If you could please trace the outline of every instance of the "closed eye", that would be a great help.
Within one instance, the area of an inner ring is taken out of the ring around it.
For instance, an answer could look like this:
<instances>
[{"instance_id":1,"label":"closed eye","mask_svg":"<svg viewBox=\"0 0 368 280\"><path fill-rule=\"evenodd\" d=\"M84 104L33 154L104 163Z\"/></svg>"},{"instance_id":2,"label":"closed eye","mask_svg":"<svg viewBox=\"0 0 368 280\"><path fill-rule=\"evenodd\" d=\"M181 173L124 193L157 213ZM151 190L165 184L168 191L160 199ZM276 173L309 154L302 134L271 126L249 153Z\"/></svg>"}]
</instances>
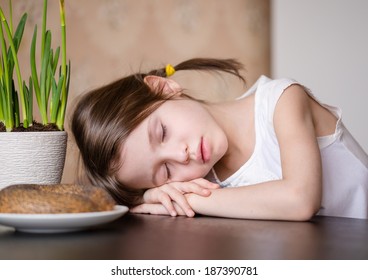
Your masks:
<instances>
[{"instance_id":1,"label":"closed eye","mask_svg":"<svg viewBox=\"0 0 368 280\"><path fill-rule=\"evenodd\" d=\"M166 138L167 134L167 129L166 125L165 125L161 123L162 132L161 137L161 141L164 142ZM170 168L169 168L167 163L165 163L164 166L165 166L166 174L166 178L168 181L171 177L171 173Z\"/></svg>"},{"instance_id":2,"label":"closed eye","mask_svg":"<svg viewBox=\"0 0 368 280\"><path fill-rule=\"evenodd\" d=\"M165 165L166 171L167 176L166 177L168 181L171 177L171 173L169 168L167 164L168 163L163 164Z\"/></svg>"},{"instance_id":3,"label":"closed eye","mask_svg":"<svg viewBox=\"0 0 368 280\"><path fill-rule=\"evenodd\" d=\"M162 135L161 139L162 138L161 140L163 143L167 134L167 127L165 125L161 124L162 130Z\"/></svg>"}]
</instances>

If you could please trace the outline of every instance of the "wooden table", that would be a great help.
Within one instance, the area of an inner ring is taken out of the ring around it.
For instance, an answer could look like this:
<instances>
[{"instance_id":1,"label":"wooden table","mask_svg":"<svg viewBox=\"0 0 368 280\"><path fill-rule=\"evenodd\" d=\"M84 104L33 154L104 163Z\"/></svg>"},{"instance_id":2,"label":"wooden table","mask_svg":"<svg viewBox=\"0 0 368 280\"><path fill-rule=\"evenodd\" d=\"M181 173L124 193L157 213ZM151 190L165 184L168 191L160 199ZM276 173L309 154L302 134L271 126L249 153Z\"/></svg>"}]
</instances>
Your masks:
<instances>
[{"instance_id":1,"label":"wooden table","mask_svg":"<svg viewBox=\"0 0 368 280\"><path fill-rule=\"evenodd\" d=\"M325 217L315 217L309 222L288 222L227 219L201 216L193 218L127 214L115 222L84 231L71 233L55 234L34 234L17 232L11 228L0 226L0 259L16 260L21 259L85 260L124 259L138 260L143 259L173 260L202 259L214 260L219 259L252 259L256 260L267 259L280 259L284 260L293 259L368 259L368 220Z\"/></svg>"}]
</instances>

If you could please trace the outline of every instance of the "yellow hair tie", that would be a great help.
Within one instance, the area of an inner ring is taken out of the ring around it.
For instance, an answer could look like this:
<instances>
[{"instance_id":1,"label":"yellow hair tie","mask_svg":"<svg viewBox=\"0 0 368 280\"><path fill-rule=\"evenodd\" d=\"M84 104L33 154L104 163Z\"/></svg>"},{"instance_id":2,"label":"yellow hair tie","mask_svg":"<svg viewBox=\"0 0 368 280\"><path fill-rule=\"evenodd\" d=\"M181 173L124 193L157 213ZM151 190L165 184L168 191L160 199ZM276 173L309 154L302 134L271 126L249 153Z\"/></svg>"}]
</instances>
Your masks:
<instances>
[{"instance_id":1,"label":"yellow hair tie","mask_svg":"<svg viewBox=\"0 0 368 280\"><path fill-rule=\"evenodd\" d=\"M167 64L165 69L166 73L167 78L168 77L172 76L175 72L176 71L174 67L170 64Z\"/></svg>"}]
</instances>

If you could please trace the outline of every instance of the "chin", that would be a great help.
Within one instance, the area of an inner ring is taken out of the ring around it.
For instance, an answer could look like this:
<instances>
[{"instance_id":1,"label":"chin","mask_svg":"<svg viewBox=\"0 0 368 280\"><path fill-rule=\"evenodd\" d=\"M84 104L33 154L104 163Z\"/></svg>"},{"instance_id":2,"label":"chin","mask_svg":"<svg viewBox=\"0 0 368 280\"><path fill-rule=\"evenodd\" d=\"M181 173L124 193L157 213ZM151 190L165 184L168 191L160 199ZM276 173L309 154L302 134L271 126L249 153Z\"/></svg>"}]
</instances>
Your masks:
<instances>
[{"instance_id":1,"label":"chin","mask_svg":"<svg viewBox=\"0 0 368 280\"><path fill-rule=\"evenodd\" d=\"M210 172L214 165L215 164L212 164L208 163L206 167L203 171L198 178L205 178Z\"/></svg>"}]
</instances>

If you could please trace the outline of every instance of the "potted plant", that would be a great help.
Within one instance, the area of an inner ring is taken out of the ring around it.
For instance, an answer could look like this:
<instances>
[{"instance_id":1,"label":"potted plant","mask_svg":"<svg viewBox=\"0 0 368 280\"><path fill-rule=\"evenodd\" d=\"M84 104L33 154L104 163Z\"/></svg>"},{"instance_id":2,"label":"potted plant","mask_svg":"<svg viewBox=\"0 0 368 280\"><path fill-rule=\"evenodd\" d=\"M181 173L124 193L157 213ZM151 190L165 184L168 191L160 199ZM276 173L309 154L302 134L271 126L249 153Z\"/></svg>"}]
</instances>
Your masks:
<instances>
[{"instance_id":1,"label":"potted plant","mask_svg":"<svg viewBox=\"0 0 368 280\"><path fill-rule=\"evenodd\" d=\"M27 83L23 78L18 58L18 53L27 19L27 12L22 16L15 30L13 29L12 6L11 0L9 0L9 15L8 19L0 5L0 46L1 50L0 63L0 189L12 184L28 183L37 184L53 184L60 183L65 162L67 139L67 134L64 128L64 122L69 89L70 73L70 66L66 62L66 31L64 1L60 0L61 48L57 47L54 52L51 42L52 38L51 31L46 29L47 17L47 0L43 1L43 10L40 47L37 48L37 25L35 26L29 56L31 74ZM34 121L33 102L38 109L41 121ZM40 61L36 61L36 49L39 50Z\"/></svg>"}]
</instances>

